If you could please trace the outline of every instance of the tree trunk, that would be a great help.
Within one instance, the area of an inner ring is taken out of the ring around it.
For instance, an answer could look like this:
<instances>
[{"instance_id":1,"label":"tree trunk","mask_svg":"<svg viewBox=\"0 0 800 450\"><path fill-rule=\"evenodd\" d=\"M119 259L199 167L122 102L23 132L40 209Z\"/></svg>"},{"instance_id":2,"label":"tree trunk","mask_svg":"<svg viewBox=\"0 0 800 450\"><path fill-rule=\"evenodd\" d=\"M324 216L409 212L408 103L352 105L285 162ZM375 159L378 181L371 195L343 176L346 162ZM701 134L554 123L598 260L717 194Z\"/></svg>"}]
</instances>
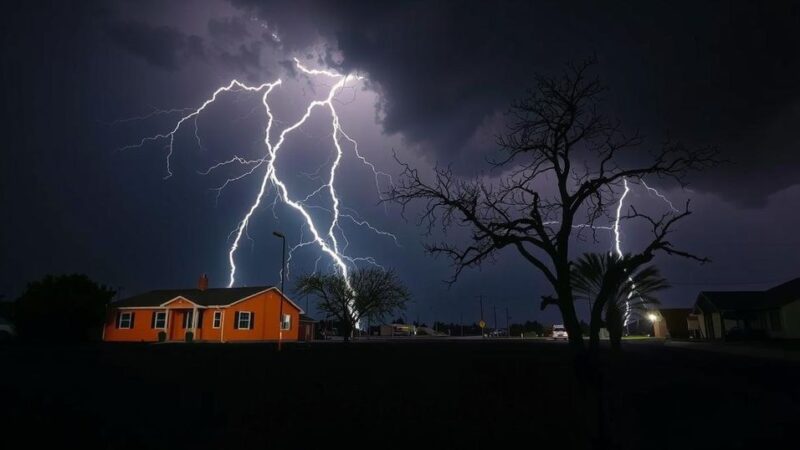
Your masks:
<instances>
[{"instance_id":1,"label":"tree trunk","mask_svg":"<svg viewBox=\"0 0 800 450\"><path fill-rule=\"evenodd\" d=\"M606 312L606 321L608 328L610 341L612 350L617 351L621 350L621 340L623 329L623 324L622 313L618 305L613 301L608 303L608 306Z\"/></svg>"},{"instance_id":2,"label":"tree trunk","mask_svg":"<svg viewBox=\"0 0 800 450\"><path fill-rule=\"evenodd\" d=\"M344 342L349 343L352 337L352 333L354 327L352 323L344 319L343 324L344 328L343 329L343 334Z\"/></svg>"},{"instance_id":3,"label":"tree trunk","mask_svg":"<svg viewBox=\"0 0 800 450\"><path fill-rule=\"evenodd\" d=\"M596 297L591 309L590 326L590 336L589 345L590 351L596 351L599 347L599 339L600 330L604 324L602 316L602 313L608 300L608 296L602 291Z\"/></svg>"},{"instance_id":4,"label":"tree trunk","mask_svg":"<svg viewBox=\"0 0 800 450\"><path fill-rule=\"evenodd\" d=\"M599 347L599 334L602 327L602 318L601 309L593 307L591 312L590 325L589 348L590 352L596 352Z\"/></svg>"},{"instance_id":5,"label":"tree trunk","mask_svg":"<svg viewBox=\"0 0 800 450\"><path fill-rule=\"evenodd\" d=\"M559 306L568 336L570 347L579 354L585 350L581 327L576 314L572 292L570 287L559 289L558 296Z\"/></svg>"}]
</instances>

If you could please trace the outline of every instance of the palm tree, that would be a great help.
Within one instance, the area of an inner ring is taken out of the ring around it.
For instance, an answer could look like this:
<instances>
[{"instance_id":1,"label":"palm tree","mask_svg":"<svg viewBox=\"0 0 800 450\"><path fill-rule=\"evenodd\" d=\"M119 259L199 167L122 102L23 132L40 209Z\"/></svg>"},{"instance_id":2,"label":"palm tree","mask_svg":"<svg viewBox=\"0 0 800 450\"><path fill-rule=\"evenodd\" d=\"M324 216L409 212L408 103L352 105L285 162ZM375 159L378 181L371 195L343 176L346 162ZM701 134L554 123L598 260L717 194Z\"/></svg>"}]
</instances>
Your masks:
<instances>
[{"instance_id":1,"label":"palm tree","mask_svg":"<svg viewBox=\"0 0 800 450\"><path fill-rule=\"evenodd\" d=\"M577 260L572 267L573 290L576 299L593 300L590 324L590 347L595 348L599 345L599 331L604 322L609 332L612 348L619 349L626 315L633 311L645 309L659 302L654 294L670 286L654 265L638 267L635 260L629 255L618 256L611 254L587 253Z\"/></svg>"}]
</instances>

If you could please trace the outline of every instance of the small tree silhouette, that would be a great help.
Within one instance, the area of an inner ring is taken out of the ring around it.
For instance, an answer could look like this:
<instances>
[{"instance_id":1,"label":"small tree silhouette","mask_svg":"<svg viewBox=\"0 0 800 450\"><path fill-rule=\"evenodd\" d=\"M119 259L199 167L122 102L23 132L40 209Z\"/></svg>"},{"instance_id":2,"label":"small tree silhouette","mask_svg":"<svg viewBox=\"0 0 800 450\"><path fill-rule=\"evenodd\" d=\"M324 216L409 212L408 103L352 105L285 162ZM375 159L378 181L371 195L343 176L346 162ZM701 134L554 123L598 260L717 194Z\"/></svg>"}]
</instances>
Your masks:
<instances>
[{"instance_id":1,"label":"small tree silhouette","mask_svg":"<svg viewBox=\"0 0 800 450\"><path fill-rule=\"evenodd\" d=\"M25 339L38 340L77 341L99 339L106 312L105 308L116 292L94 282L85 275L74 274L56 276L48 275L41 280L29 283L25 291L16 301L14 318L21 337Z\"/></svg>"},{"instance_id":2,"label":"small tree silhouette","mask_svg":"<svg viewBox=\"0 0 800 450\"><path fill-rule=\"evenodd\" d=\"M343 325L343 334L345 341L349 341L357 324L363 319L369 319L376 323L404 308L410 296L405 286L399 281L394 272L375 268L359 268L350 273L350 288L342 276L337 274L312 274L299 277L295 290L302 295L314 295L319 299L318 308L323 312L333 317Z\"/></svg>"}]
</instances>

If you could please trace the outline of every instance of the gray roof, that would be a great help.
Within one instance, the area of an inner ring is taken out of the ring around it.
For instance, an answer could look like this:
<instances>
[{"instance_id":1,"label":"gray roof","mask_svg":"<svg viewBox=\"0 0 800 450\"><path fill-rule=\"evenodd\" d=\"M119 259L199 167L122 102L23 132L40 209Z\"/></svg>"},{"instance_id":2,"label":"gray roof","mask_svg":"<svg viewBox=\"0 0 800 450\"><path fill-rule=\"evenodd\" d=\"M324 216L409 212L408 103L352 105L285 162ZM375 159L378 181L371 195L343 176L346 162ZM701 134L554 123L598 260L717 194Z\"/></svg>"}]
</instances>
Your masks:
<instances>
[{"instance_id":1,"label":"gray roof","mask_svg":"<svg viewBox=\"0 0 800 450\"><path fill-rule=\"evenodd\" d=\"M716 311L732 311L759 310L779 308L784 305L800 299L800 277L764 291L703 291L698 296L696 306L702 309L712 309Z\"/></svg>"},{"instance_id":2,"label":"gray roof","mask_svg":"<svg viewBox=\"0 0 800 450\"><path fill-rule=\"evenodd\" d=\"M766 307L771 308L779 307L792 302L800 298L800 278L797 278L772 288L766 291L767 296Z\"/></svg>"},{"instance_id":3,"label":"gray roof","mask_svg":"<svg viewBox=\"0 0 800 450\"><path fill-rule=\"evenodd\" d=\"M268 289L274 286L254 286L252 287L224 288L211 288L202 291L198 289L186 289L156 290L141 294L114 302L109 306L116 307L156 307L170 300L180 296L185 298L201 306L224 305L228 305L237 301Z\"/></svg>"},{"instance_id":4,"label":"gray roof","mask_svg":"<svg viewBox=\"0 0 800 450\"><path fill-rule=\"evenodd\" d=\"M765 294L763 291L704 291L699 294L697 301L698 306L702 309L708 309L709 305L714 311L741 310L746 310L763 309Z\"/></svg>"}]
</instances>

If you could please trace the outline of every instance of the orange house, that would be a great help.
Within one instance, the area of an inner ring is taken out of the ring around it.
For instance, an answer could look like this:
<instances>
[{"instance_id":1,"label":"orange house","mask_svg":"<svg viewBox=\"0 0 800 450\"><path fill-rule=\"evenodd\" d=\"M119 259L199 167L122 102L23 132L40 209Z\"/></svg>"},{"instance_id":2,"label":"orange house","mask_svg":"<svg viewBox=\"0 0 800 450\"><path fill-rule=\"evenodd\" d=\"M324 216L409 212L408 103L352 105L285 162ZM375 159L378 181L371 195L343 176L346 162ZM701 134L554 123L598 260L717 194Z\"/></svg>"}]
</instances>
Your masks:
<instances>
[{"instance_id":1,"label":"orange house","mask_svg":"<svg viewBox=\"0 0 800 450\"><path fill-rule=\"evenodd\" d=\"M213 342L276 341L280 338L285 341L298 341L300 316L304 311L275 287L267 286L207 289L208 279L204 274L197 289L159 290L145 293L115 302L110 305L103 332L103 340L111 342L136 342L187 341L187 337L194 341Z\"/></svg>"}]
</instances>

